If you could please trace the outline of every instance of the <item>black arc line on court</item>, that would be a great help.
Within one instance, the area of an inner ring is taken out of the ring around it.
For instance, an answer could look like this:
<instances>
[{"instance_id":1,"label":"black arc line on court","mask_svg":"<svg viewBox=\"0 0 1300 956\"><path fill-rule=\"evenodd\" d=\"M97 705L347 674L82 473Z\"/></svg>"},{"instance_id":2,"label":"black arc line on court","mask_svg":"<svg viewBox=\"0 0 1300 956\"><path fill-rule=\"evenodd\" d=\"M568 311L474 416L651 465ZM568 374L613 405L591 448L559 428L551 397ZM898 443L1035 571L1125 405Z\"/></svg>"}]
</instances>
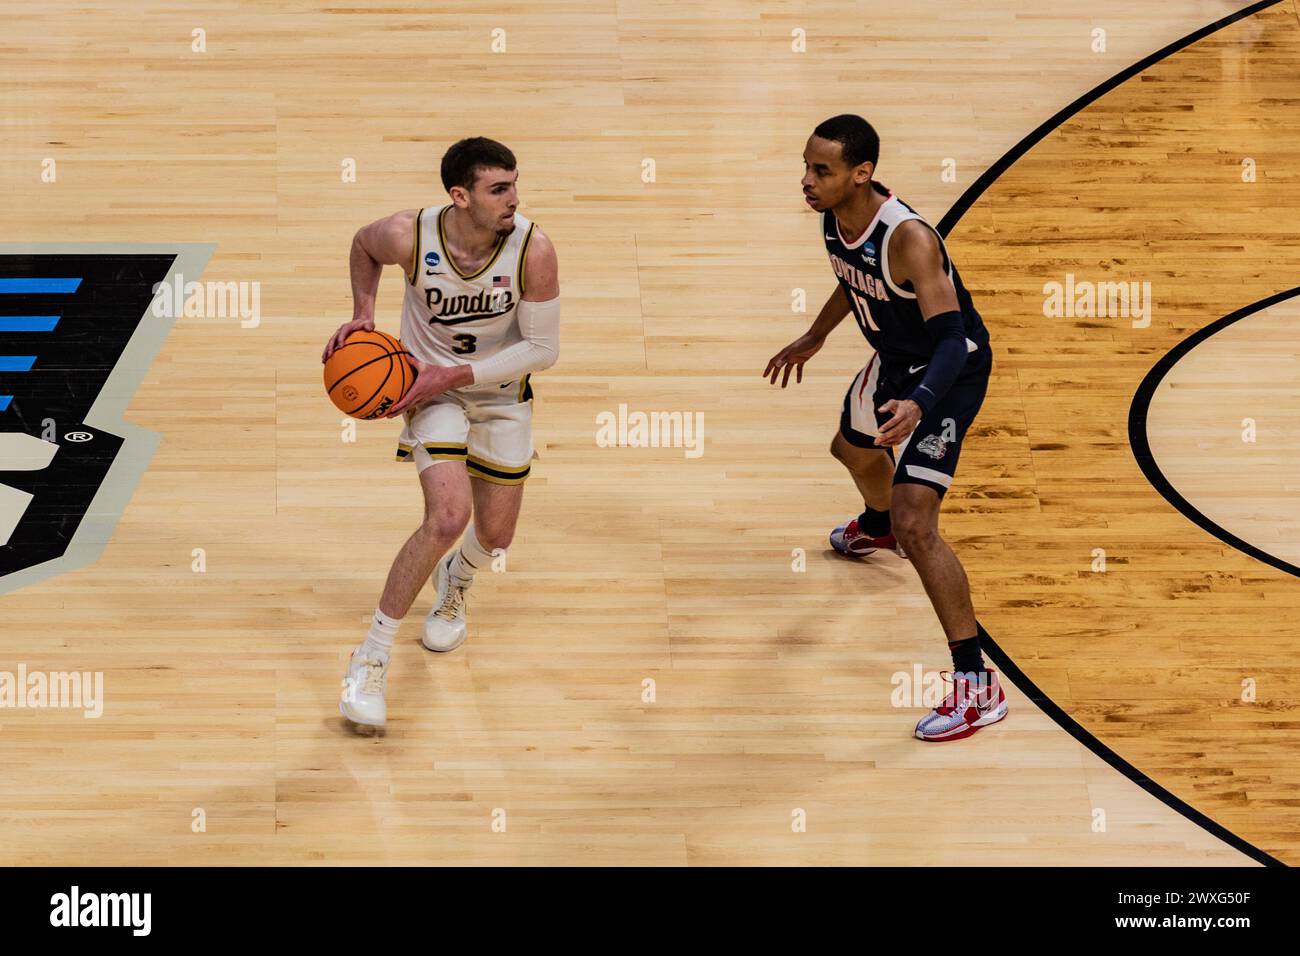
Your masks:
<instances>
[{"instance_id":1,"label":"black arc line on court","mask_svg":"<svg viewBox=\"0 0 1300 956\"><path fill-rule=\"evenodd\" d=\"M1192 522L1223 542L1255 559L1294 576L1300 577L1300 568L1247 542L1228 531L1205 515L1176 490L1160 468L1151 450L1146 426L1150 403L1157 389L1169 371L1189 352L1208 338L1238 321L1300 294L1300 286L1268 297L1228 315L1193 333L1168 352L1146 375L1133 398L1129 414L1128 427L1130 447L1137 462L1149 482L1167 501Z\"/></svg>"},{"instance_id":2,"label":"black arc line on court","mask_svg":"<svg viewBox=\"0 0 1300 956\"><path fill-rule=\"evenodd\" d=\"M1171 809L1255 861L1268 866L1285 867L1285 863L1223 827L1151 779L1096 738L1039 689L985 632L981 637L981 646L986 648L997 667L1011 682L1069 735L1110 766ZM1032 131L987 169L948 210L936 228L945 239L968 210L1014 164L1055 129L1112 90L1149 67L1228 26L1278 4L1285 0L1261 0L1203 27L1145 57L1082 95ZM1175 491L1155 466L1145 440L1145 402L1142 406L1141 446L1147 457L1138 456L1138 464L1159 493L1194 522L1227 543L1279 569L1298 575L1300 570L1239 540L1200 514ZM1219 320L1180 343L1147 375L1135 396L1129 419L1130 443L1136 457L1133 413L1149 381L1151 392L1175 360L1200 341L1234 321L1300 293L1299 288L1264 299Z\"/></svg>"}]
</instances>

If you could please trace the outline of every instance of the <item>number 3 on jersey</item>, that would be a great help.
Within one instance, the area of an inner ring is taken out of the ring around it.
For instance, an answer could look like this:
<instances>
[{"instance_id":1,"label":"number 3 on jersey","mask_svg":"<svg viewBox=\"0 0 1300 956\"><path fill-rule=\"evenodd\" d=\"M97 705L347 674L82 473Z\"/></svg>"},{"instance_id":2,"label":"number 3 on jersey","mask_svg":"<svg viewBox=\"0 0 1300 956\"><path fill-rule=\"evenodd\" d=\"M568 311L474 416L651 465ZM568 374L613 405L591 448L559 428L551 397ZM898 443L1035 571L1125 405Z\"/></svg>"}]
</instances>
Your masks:
<instances>
[{"instance_id":1,"label":"number 3 on jersey","mask_svg":"<svg viewBox=\"0 0 1300 956\"><path fill-rule=\"evenodd\" d=\"M459 344L451 350L457 354L469 354L476 351L476 336L472 334L464 333L453 335L453 339Z\"/></svg>"}]
</instances>

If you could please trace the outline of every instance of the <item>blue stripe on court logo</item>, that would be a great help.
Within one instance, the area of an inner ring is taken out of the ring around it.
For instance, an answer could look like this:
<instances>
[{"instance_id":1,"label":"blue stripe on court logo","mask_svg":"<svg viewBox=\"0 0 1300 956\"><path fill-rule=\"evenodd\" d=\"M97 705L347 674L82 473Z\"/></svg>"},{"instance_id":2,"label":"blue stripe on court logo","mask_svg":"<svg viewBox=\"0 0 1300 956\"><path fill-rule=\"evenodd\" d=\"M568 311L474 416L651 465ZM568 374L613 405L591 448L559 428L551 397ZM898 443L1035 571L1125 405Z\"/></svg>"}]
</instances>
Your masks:
<instances>
[{"instance_id":1,"label":"blue stripe on court logo","mask_svg":"<svg viewBox=\"0 0 1300 956\"><path fill-rule=\"evenodd\" d=\"M61 316L43 316L0 316L0 332L49 332L54 330Z\"/></svg>"},{"instance_id":2,"label":"blue stripe on court logo","mask_svg":"<svg viewBox=\"0 0 1300 956\"><path fill-rule=\"evenodd\" d=\"M75 293L78 289L82 280L80 277L70 278L0 278L0 294L68 294Z\"/></svg>"},{"instance_id":3,"label":"blue stripe on court logo","mask_svg":"<svg viewBox=\"0 0 1300 956\"><path fill-rule=\"evenodd\" d=\"M82 277L32 277L28 278L0 278L0 294L74 294L82 282ZM37 316L0 316L0 332L51 332L57 326L60 316L41 315ZM0 372L30 372L36 356L0 356ZM13 398L11 394L0 395L0 413L8 410Z\"/></svg>"}]
</instances>

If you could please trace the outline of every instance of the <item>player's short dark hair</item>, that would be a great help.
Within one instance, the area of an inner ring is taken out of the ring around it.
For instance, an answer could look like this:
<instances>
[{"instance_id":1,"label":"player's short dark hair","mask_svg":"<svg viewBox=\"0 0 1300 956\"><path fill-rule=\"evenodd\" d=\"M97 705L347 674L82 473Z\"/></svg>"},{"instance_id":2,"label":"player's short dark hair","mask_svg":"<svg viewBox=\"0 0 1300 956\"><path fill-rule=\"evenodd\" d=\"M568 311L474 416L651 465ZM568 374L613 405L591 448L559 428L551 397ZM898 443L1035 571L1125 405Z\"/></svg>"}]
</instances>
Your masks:
<instances>
[{"instance_id":1,"label":"player's short dark hair","mask_svg":"<svg viewBox=\"0 0 1300 956\"><path fill-rule=\"evenodd\" d=\"M828 119L819 124L814 131L815 136L841 144L843 158L847 165L851 168L870 161L874 166L878 161L880 143L878 134L867 120L855 114L841 114Z\"/></svg>"},{"instance_id":2,"label":"player's short dark hair","mask_svg":"<svg viewBox=\"0 0 1300 956\"><path fill-rule=\"evenodd\" d=\"M498 168L511 171L517 168L515 155L502 143L483 137L473 137L460 140L450 147L441 159L441 177L444 187L448 192L455 186L460 186L468 190L472 189L479 170L485 168Z\"/></svg>"}]
</instances>

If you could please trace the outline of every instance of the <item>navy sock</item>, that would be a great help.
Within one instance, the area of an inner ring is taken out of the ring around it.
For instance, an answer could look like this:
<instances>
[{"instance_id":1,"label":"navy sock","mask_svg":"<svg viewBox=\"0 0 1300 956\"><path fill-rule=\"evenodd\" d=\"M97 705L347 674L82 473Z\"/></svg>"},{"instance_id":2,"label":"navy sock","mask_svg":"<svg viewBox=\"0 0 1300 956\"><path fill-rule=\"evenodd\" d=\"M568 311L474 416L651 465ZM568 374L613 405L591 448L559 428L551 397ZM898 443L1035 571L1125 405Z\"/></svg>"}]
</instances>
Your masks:
<instances>
[{"instance_id":1,"label":"navy sock","mask_svg":"<svg viewBox=\"0 0 1300 956\"><path fill-rule=\"evenodd\" d=\"M978 635L952 642L948 645L952 656L954 672L961 673L982 672L986 669L982 656L980 645L980 639Z\"/></svg>"},{"instance_id":2,"label":"navy sock","mask_svg":"<svg viewBox=\"0 0 1300 956\"><path fill-rule=\"evenodd\" d=\"M858 518L858 525L860 530L873 537L882 537L889 534L891 530L890 512L888 510L882 511L877 511L865 505L865 509Z\"/></svg>"}]
</instances>

